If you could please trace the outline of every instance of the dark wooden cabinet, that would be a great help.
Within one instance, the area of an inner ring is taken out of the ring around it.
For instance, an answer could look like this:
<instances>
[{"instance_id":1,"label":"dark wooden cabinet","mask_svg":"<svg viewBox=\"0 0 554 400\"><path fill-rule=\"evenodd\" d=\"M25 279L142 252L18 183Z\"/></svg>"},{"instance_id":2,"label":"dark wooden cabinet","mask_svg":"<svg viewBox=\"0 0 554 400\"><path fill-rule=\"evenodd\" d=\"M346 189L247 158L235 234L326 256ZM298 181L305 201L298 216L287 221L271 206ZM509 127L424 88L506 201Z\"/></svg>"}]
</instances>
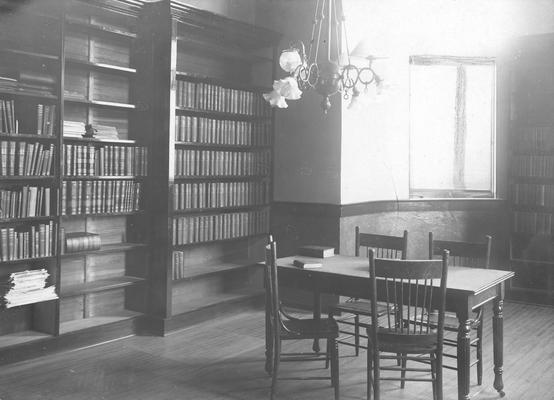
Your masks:
<instances>
[{"instance_id":1,"label":"dark wooden cabinet","mask_svg":"<svg viewBox=\"0 0 554 400\"><path fill-rule=\"evenodd\" d=\"M511 68L511 160L510 183L512 211L512 233L510 247L510 263L516 274L511 287L511 297L549 303L554 301L554 128L554 46L554 34L522 37L518 40Z\"/></svg>"}]
</instances>

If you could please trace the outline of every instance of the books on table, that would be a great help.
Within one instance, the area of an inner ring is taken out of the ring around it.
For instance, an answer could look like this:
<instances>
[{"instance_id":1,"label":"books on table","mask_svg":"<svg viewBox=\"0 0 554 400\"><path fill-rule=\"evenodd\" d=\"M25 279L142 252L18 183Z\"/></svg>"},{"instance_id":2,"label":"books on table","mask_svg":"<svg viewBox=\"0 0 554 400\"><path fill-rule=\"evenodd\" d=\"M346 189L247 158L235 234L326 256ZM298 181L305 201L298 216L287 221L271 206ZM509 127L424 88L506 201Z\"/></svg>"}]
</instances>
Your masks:
<instances>
[{"instance_id":1,"label":"books on table","mask_svg":"<svg viewBox=\"0 0 554 400\"><path fill-rule=\"evenodd\" d=\"M305 245L299 247L297 253L300 255L309 257L320 258L324 258L331 257L335 255L335 250L333 247L316 245Z\"/></svg>"},{"instance_id":2,"label":"books on table","mask_svg":"<svg viewBox=\"0 0 554 400\"><path fill-rule=\"evenodd\" d=\"M293 261L293 265L299 268L306 269L312 269L321 268L323 265L321 261L322 260L310 258L302 258L298 257L300 258L295 258Z\"/></svg>"}]
</instances>

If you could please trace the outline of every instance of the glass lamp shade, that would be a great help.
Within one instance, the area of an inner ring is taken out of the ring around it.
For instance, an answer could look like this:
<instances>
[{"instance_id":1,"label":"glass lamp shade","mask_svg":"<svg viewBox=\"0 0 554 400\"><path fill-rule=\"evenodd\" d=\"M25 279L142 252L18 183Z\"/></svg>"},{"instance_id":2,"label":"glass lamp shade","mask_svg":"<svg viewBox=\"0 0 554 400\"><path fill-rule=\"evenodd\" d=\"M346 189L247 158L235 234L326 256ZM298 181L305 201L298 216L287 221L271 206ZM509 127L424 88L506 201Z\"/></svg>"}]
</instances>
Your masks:
<instances>
[{"instance_id":1,"label":"glass lamp shade","mask_svg":"<svg viewBox=\"0 0 554 400\"><path fill-rule=\"evenodd\" d=\"M294 48L288 48L290 49L283 50L280 56L279 60L279 64L282 69L288 73L293 73L298 67L302 65L302 59L298 50Z\"/></svg>"}]
</instances>

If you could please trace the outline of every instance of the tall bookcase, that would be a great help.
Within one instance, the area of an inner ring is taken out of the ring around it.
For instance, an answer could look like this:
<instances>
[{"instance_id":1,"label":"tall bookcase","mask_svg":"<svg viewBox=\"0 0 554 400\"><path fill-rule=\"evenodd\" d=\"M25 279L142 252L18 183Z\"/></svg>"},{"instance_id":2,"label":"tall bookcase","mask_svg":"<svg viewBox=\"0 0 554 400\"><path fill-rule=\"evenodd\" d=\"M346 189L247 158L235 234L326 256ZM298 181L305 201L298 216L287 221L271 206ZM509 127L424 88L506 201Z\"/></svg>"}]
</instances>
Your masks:
<instances>
[{"instance_id":1,"label":"tall bookcase","mask_svg":"<svg viewBox=\"0 0 554 400\"><path fill-rule=\"evenodd\" d=\"M512 129L511 144L512 148L510 181L513 222L510 252L511 267L517 272L509 294L513 297L554 304L554 125L554 34L522 37L518 42L511 70L511 119Z\"/></svg>"},{"instance_id":2,"label":"tall bookcase","mask_svg":"<svg viewBox=\"0 0 554 400\"><path fill-rule=\"evenodd\" d=\"M57 258L59 215L57 207L59 182L60 130L62 48L61 7L36 6L23 14L16 12L1 17L0 26L0 103L0 279L5 285L12 273L28 270L46 269L49 275L47 285L54 285L60 280ZM0 349L18 345L30 340L37 340L57 334L58 301L54 300L5 308L0 311Z\"/></svg>"},{"instance_id":3,"label":"tall bookcase","mask_svg":"<svg viewBox=\"0 0 554 400\"><path fill-rule=\"evenodd\" d=\"M164 1L144 5L139 34L150 80L141 97L153 116L150 128L156 141L151 146L157 164L152 167L151 206L155 239L151 277L151 313L157 330L163 332L226 310L226 306L259 301L262 287L259 271L253 264L263 259L263 247L268 237L271 188L273 116L262 97L274 75L275 46L279 37L272 32L191 8L175 2Z\"/></svg>"},{"instance_id":4,"label":"tall bookcase","mask_svg":"<svg viewBox=\"0 0 554 400\"><path fill-rule=\"evenodd\" d=\"M19 357L16 353L25 353L20 345L38 343L38 348L59 347L62 335L87 331L85 336L105 340L134 332L136 317L147 313L150 238L149 217L142 200L148 176L147 132L136 121L135 91L137 71L135 59L137 21L141 3L133 0L66 0L33 2L21 6L15 5L10 15L2 14L0 52L0 149L0 197L0 278L4 283L12 272L44 268L49 272L47 284L56 286L57 300L40 302L0 310L0 351L3 360ZM78 246L66 247L66 239L71 237ZM88 124L93 137L82 137ZM95 235L96 248L84 234Z\"/></svg>"}]
</instances>

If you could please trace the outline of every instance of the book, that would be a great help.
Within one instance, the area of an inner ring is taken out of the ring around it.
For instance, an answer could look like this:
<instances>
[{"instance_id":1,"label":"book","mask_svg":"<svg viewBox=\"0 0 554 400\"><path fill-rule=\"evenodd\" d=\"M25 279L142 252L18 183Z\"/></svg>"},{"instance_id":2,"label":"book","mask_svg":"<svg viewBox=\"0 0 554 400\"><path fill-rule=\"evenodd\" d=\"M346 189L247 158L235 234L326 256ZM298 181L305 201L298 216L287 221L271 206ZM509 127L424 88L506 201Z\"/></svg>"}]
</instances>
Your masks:
<instances>
[{"instance_id":1,"label":"book","mask_svg":"<svg viewBox=\"0 0 554 400\"><path fill-rule=\"evenodd\" d=\"M315 259L294 259L293 261L293 265L299 268L306 269L311 269L320 268L323 266L321 262L319 260Z\"/></svg>"},{"instance_id":2,"label":"book","mask_svg":"<svg viewBox=\"0 0 554 400\"><path fill-rule=\"evenodd\" d=\"M305 245L299 247L297 251L298 254L303 256L319 258L324 258L331 257L335 255L335 250L333 247L314 245Z\"/></svg>"}]
</instances>

